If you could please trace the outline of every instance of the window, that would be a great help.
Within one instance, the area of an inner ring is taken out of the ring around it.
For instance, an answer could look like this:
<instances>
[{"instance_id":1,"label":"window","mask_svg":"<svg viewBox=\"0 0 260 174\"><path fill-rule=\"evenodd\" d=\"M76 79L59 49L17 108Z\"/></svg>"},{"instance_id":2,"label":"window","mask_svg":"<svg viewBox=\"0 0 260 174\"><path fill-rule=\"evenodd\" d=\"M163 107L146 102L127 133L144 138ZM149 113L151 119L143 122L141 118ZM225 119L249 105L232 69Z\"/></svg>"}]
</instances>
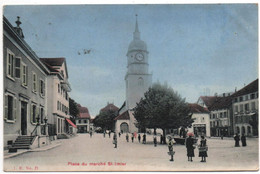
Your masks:
<instances>
[{"instance_id":1,"label":"window","mask_svg":"<svg viewBox=\"0 0 260 174\"><path fill-rule=\"evenodd\" d=\"M33 92L37 92L37 76L34 72L32 77L33 79L32 78L33 84Z\"/></svg>"},{"instance_id":2,"label":"window","mask_svg":"<svg viewBox=\"0 0 260 174\"><path fill-rule=\"evenodd\" d=\"M141 77L139 77L138 81L138 85L141 86L143 86L144 82L143 78Z\"/></svg>"},{"instance_id":3,"label":"window","mask_svg":"<svg viewBox=\"0 0 260 174\"><path fill-rule=\"evenodd\" d=\"M212 121L210 121L210 127L213 127Z\"/></svg>"},{"instance_id":4,"label":"window","mask_svg":"<svg viewBox=\"0 0 260 174\"><path fill-rule=\"evenodd\" d=\"M21 58L17 57L15 59L15 76L16 78L20 78L21 76Z\"/></svg>"},{"instance_id":5,"label":"window","mask_svg":"<svg viewBox=\"0 0 260 174\"><path fill-rule=\"evenodd\" d=\"M236 111L234 112L238 112L238 105L236 105L234 110Z\"/></svg>"},{"instance_id":6,"label":"window","mask_svg":"<svg viewBox=\"0 0 260 174\"><path fill-rule=\"evenodd\" d=\"M57 110L59 110L59 101L57 101Z\"/></svg>"},{"instance_id":7,"label":"window","mask_svg":"<svg viewBox=\"0 0 260 174\"><path fill-rule=\"evenodd\" d=\"M255 94L254 93L250 95L250 99L255 99Z\"/></svg>"},{"instance_id":8,"label":"window","mask_svg":"<svg viewBox=\"0 0 260 174\"><path fill-rule=\"evenodd\" d=\"M248 103L244 105L245 107L245 111L249 111L249 104Z\"/></svg>"},{"instance_id":9,"label":"window","mask_svg":"<svg viewBox=\"0 0 260 174\"><path fill-rule=\"evenodd\" d=\"M224 112L224 118L227 118L227 112Z\"/></svg>"},{"instance_id":10,"label":"window","mask_svg":"<svg viewBox=\"0 0 260 174\"><path fill-rule=\"evenodd\" d=\"M37 109L36 105L34 104L32 104L31 107L31 123L36 123Z\"/></svg>"},{"instance_id":11,"label":"window","mask_svg":"<svg viewBox=\"0 0 260 174\"><path fill-rule=\"evenodd\" d=\"M234 102L238 102L238 98L236 98L235 97Z\"/></svg>"},{"instance_id":12,"label":"window","mask_svg":"<svg viewBox=\"0 0 260 174\"><path fill-rule=\"evenodd\" d=\"M22 76L21 74L22 82L22 86L27 86L28 84L28 80L27 82L28 76L28 69L27 65L26 65L22 63L22 74L21 72Z\"/></svg>"},{"instance_id":13,"label":"window","mask_svg":"<svg viewBox=\"0 0 260 174\"><path fill-rule=\"evenodd\" d=\"M43 96L45 95L45 84L43 80L40 80L40 95Z\"/></svg>"},{"instance_id":14,"label":"window","mask_svg":"<svg viewBox=\"0 0 260 174\"><path fill-rule=\"evenodd\" d=\"M220 118L223 118L223 113L220 113Z\"/></svg>"},{"instance_id":15,"label":"window","mask_svg":"<svg viewBox=\"0 0 260 174\"><path fill-rule=\"evenodd\" d=\"M14 78L14 76L15 64L14 64L15 62L14 53L13 53L9 50L7 50L7 76L12 79Z\"/></svg>"},{"instance_id":16,"label":"window","mask_svg":"<svg viewBox=\"0 0 260 174\"><path fill-rule=\"evenodd\" d=\"M251 110L255 110L256 109L255 104L255 102L251 102Z\"/></svg>"},{"instance_id":17,"label":"window","mask_svg":"<svg viewBox=\"0 0 260 174\"><path fill-rule=\"evenodd\" d=\"M17 120L16 119L16 115L17 111L16 113L17 105L16 98L12 95L6 94L5 97L5 118L8 122L8 120L11 121Z\"/></svg>"},{"instance_id":18,"label":"window","mask_svg":"<svg viewBox=\"0 0 260 174\"><path fill-rule=\"evenodd\" d=\"M243 101L243 96L239 97L239 100L240 102Z\"/></svg>"},{"instance_id":19,"label":"window","mask_svg":"<svg viewBox=\"0 0 260 174\"><path fill-rule=\"evenodd\" d=\"M84 123L87 123L87 120L84 120Z\"/></svg>"},{"instance_id":20,"label":"window","mask_svg":"<svg viewBox=\"0 0 260 174\"><path fill-rule=\"evenodd\" d=\"M240 112L243 112L243 104L240 104Z\"/></svg>"},{"instance_id":21,"label":"window","mask_svg":"<svg viewBox=\"0 0 260 174\"><path fill-rule=\"evenodd\" d=\"M245 95L245 100L248 100L248 95Z\"/></svg>"},{"instance_id":22,"label":"window","mask_svg":"<svg viewBox=\"0 0 260 174\"><path fill-rule=\"evenodd\" d=\"M79 123L81 123L81 120L78 120Z\"/></svg>"}]
</instances>

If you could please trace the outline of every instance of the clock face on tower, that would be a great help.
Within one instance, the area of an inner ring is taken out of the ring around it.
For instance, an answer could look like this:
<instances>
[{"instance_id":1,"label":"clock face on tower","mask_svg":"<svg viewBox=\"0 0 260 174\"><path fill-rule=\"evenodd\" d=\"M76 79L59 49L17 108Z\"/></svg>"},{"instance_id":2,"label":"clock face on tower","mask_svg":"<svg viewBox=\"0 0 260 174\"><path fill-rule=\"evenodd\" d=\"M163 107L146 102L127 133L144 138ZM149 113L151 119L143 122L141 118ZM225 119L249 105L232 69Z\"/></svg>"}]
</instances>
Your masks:
<instances>
[{"instance_id":1,"label":"clock face on tower","mask_svg":"<svg viewBox=\"0 0 260 174\"><path fill-rule=\"evenodd\" d=\"M135 56L136 60L141 61L143 61L144 57L145 56L141 53L137 53Z\"/></svg>"}]
</instances>

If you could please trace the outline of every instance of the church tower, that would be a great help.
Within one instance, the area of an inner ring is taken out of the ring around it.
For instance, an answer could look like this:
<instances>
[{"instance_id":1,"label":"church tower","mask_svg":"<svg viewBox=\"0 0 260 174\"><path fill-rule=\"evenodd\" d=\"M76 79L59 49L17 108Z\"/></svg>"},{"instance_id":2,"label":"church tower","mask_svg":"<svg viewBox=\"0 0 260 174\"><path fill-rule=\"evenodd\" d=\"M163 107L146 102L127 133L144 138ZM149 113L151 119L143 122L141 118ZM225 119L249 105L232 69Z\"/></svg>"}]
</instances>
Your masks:
<instances>
[{"instance_id":1,"label":"church tower","mask_svg":"<svg viewBox=\"0 0 260 174\"><path fill-rule=\"evenodd\" d=\"M152 74L149 74L148 54L147 47L145 42L141 40L138 26L137 15L136 16L136 21L135 30L133 34L133 39L130 44L126 55L127 57L127 72L125 77L126 87L126 108L130 113L130 124L129 126L130 130L137 129L134 125L135 119L131 112L132 110L144 95L144 94L152 84Z\"/></svg>"}]
</instances>

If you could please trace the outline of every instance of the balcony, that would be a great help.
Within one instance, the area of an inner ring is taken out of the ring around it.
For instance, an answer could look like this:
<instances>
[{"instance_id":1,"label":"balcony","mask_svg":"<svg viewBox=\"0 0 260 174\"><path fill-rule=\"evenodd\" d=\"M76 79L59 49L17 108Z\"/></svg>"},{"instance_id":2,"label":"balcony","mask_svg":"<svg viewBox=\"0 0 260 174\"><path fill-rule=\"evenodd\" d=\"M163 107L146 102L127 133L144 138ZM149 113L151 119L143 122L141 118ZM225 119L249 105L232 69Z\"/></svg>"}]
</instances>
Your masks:
<instances>
[{"instance_id":1,"label":"balcony","mask_svg":"<svg viewBox=\"0 0 260 174\"><path fill-rule=\"evenodd\" d=\"M61 83L62 88L63 88L68 92L72 91L71 90L71 88L69 82L68 83L67 79L66 79L62 82Z\"/></svg>"}]
</instances>

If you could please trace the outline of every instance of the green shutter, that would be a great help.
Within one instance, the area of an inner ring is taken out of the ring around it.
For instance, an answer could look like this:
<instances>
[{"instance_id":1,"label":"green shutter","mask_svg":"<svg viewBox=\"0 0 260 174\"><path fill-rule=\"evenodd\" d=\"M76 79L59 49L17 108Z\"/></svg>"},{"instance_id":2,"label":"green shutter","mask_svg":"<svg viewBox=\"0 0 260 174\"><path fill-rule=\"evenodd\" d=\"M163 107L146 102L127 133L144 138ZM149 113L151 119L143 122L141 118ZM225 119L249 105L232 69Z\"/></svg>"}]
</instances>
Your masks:
<instances>
[{"instance_id":1,"label":"green shutter","mask_svg":"<svg viewBox=\"0 0 260 174\"><path fill-rule=\"evenodd\" d=\"M17 100L14 96L14 105L13 112L14 110L13 115L14 113L13 118L15 121L17 117Z\"/></svg>"},{"instance_id":2,"label":"green shutter","mask_svg":"<svg viewBox=\"0 0 260 174\"><path fill-rule=\"evenodd\" d=\"M8 95L5 95L5 119L8 119Z\"/></svg>"},{"instance_id":3,"label":"green shutter","mask_svg":"<svg viewBox=\"0 0 260 174\"><path fill-rule=\"evenodd\" d=\"M33 123L33 105L31 103L31 123Z\"/></svg>"}]
</instances>

